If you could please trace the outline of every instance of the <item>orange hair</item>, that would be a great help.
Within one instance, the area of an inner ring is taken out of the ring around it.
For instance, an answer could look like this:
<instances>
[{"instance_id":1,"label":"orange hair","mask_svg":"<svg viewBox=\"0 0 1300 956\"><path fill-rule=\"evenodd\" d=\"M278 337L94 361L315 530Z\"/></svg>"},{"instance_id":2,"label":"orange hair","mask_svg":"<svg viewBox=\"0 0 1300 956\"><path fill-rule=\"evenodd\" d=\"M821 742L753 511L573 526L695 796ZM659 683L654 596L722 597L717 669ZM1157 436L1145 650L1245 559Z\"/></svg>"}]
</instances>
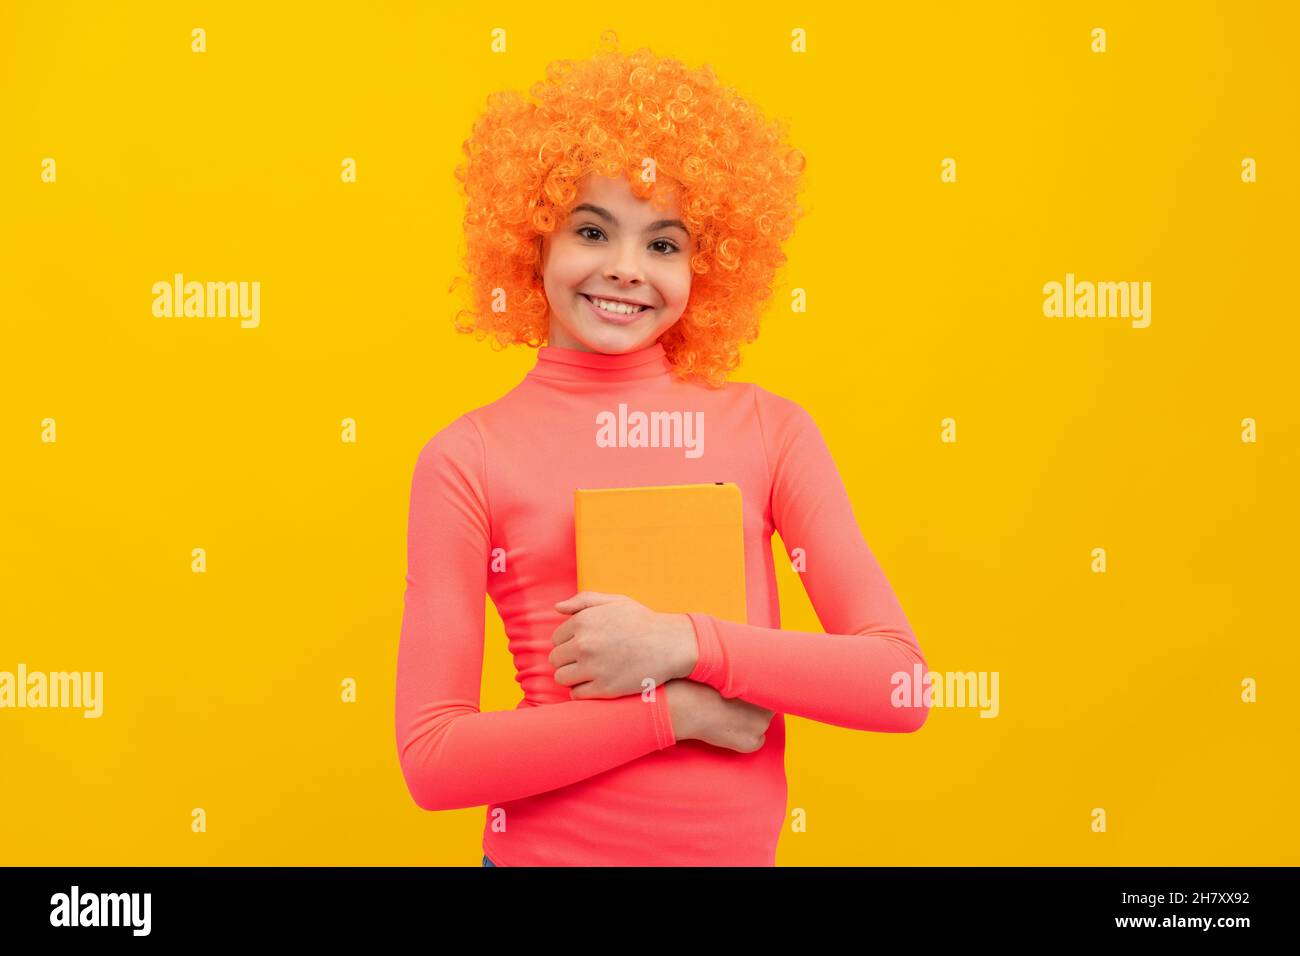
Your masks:
<instances>
[{"instance_id":1,"label":"orange hair","mask_svg":"<svg viewBox=\"0 0 1300 956\"><path fill-rule=\"evenodd\" d=\"M627 56L610 47L583 61L559 60L547 66L547 79L532 86L533 103L514 91L494 92L462 147L467 159L455 169L466 199L464 276L451 283L470 287L470 307L459 310L453 321L457 331L537 347L549 338L548 306L539 272L541 239L562 224L577 201L576 182L588 172L627 177L634 195L662 209L667 201L656 180L665 175L677 186L681 212L695 246L689 302L680 319L659 338L678 378L698 377L716 389L739 363L739 345L756 339L761 310L771 295L775 271L786 261L781 246L804 213L797 202L805 156L785 142L785 122L769 122L752 103L718 82L709 64L697 71L643 48ZM646 160L653 160L655 181L642 180Z\"/></svg>"}]
</instances>

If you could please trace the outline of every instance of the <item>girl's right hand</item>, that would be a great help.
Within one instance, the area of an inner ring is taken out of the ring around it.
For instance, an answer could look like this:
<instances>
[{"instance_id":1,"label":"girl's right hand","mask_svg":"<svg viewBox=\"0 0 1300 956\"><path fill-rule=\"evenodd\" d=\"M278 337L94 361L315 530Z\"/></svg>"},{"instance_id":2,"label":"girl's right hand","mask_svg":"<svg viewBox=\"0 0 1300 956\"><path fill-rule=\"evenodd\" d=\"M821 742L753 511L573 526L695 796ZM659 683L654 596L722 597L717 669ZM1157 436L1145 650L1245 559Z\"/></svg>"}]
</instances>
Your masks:
<instances>
[{"instance_id":1,"label":"girl's right hand","mask_svg":"<svg viewBox=\"0 0 1300 956\"><path fill-rule=\"evenodd\" d=\"M667 692L671 723L677 740L698 739L709 744L743 753L750 753L764 747L765 733L773 716L773 712L738 698L725 698L711 686L684 678L670 680L660 687L660 692Z\"/></svg>"}]
</instances>

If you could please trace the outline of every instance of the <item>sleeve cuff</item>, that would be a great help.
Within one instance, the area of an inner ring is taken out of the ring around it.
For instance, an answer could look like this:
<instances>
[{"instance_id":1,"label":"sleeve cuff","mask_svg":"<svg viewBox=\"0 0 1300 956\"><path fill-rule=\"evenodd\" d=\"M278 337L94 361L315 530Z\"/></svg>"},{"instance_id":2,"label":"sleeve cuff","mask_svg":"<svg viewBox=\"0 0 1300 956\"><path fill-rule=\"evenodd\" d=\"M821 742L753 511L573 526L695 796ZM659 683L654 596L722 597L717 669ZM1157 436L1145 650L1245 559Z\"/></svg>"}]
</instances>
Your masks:
<instances>
[{"instance_id":1,"label":"sleeve cuff","mask_svg":"<svg viewBox=\"0 0 1300 956\"><path fill-rule=\"evenodd\" d=\"M726 661L724 652L715 622L710 615L693 612L686 612L695 629L698 647L698 660L688 679L712 686L725 696L726 678Z\"/></svg>"}]
</instances>

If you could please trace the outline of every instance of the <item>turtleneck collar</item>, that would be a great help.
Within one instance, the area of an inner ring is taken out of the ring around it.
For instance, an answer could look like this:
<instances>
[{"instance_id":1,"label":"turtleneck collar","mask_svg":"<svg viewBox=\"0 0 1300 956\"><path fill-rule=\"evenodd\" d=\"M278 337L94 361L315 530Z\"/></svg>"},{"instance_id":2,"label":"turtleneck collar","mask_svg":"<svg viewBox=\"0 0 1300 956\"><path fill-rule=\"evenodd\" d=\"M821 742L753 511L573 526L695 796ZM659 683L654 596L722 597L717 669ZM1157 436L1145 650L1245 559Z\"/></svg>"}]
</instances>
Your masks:
<instances>
[{"instance_id":1,"label":"turtleneck collar","mask_svg":"<svg viewBox=\"0 0 1300 956\"><path fill-rule=\"evenodd\" d=\"M537 361L533 369L528 373L529 377L553 380L583 382L614 382L670 376L672 365L662 344L657 342L645 348L621 354L611 354L551 346L543 346L538 350Z\"/></svg>"}]
</instances>

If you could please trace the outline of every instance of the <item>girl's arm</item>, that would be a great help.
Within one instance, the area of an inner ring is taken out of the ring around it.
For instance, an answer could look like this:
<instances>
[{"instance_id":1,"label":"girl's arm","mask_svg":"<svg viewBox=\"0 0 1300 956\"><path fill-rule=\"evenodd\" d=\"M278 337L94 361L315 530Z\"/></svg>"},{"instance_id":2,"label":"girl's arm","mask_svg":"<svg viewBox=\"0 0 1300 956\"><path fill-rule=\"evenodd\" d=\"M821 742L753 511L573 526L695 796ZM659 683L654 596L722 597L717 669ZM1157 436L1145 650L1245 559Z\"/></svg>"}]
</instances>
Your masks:
<instances>
[{"instance_id":1,"label":"girl's arm","mask_svg":"<svg viewBox=\"0 0 1300 956\"><path fill-rule=\"evenodd\" d=\"M908 674L906 701L912 703L911 687L926 674L926 663L917 640L890 585L860 531L846 491L828 449L813 419L797 404L754 385L754 394L772 478L771 508L775 527L787 549L803 548L806 567L799 575L826 633L790 631L737 623L691 612L700 654L689 678L712 686L725 697L738 697L767 709L860 730L912 733L924 724L929 709L924 706L895 706L891 698L900 693L890 679L899 671Z\"/></svg>"},{"instance_id":2,"label":"girl's arm","mask_svg":"<svg viewBox=\"0 0 1300 956\"><path fill-rule=\"evenodd\" d=\"M664 687L657 688L655 702L643 702L639 694L613 699L576 700L504 711L479 712L490 536L482 442L475 424L463 415L432 438L422 449L413 473L408 528L408 569L397 669L395 728L401 769L414 802L426 810L452 809L505 802L562 787L676 743Z\"/></svg>"}]
</instances>

